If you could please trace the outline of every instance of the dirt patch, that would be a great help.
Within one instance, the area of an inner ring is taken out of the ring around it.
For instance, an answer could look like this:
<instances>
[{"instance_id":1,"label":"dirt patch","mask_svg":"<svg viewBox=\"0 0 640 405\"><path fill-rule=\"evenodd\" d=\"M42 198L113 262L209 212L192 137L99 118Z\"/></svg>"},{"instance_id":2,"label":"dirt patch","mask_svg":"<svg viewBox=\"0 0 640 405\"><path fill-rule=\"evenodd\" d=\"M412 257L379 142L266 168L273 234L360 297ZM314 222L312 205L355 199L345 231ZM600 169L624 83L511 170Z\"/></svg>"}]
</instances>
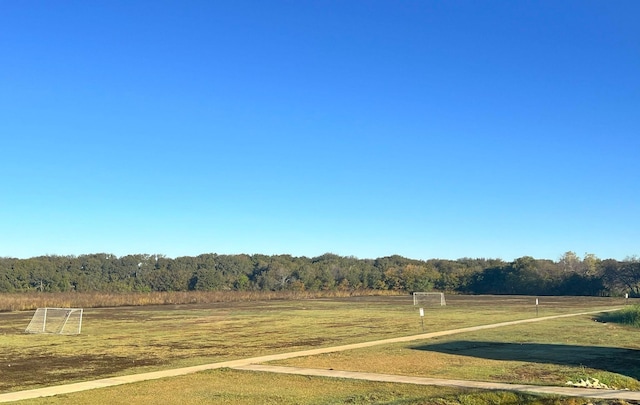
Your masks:
<instances>
[{"instance_id":1,"label":"dirt patch","mask_svg":"<svg viewBox=\"0 0 640 405\"><path fill-rule=\"evenodd\" d=\"M97 375L103 377L117 375L126 370L147 366L153 366L161 363L161 359L141 358L130 358L118 356L104 356L78 355L76 356L37 356L18 358L6 358L0 361L0 391L15 390L16 388L27 387L34 388L40 386L48 386L63 382L86 380L89 376Z\"/></svg>"},{"instance_id":2,"label":"dirt patch","mask_svg":"<svg viewBox=\"0 0 640 405\"><path fill-rule=\"evenodd\" d=\"M302 348L317 347L321 346L330 342L330 339L325 339L318 338L314 339L299 340L292 342L275 342L261 346L267 349L293 348Z\"/></svg>"}]
</instances>

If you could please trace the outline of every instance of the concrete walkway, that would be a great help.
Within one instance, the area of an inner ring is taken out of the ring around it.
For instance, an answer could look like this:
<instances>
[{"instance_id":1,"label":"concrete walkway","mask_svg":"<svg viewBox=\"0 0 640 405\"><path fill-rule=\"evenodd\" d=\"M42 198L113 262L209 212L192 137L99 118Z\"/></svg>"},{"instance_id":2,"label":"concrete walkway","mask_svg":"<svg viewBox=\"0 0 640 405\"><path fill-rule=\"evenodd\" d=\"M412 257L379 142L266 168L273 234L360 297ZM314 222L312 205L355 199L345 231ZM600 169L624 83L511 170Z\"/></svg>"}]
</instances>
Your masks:
<instances>
[{"instance_id":1,"label":"concrete walkway","mask_svg":"<svg viewBox=\"0 0 640 405\"><path fill-rule=\"evenodd\" d=\"M519 384L495 383L489 382L445 379L407 376L362 372L357 372L291 367L286 367L262 365L243 365L234 369L263 372L269 372L310 376L356 379L380 382L402 383L409 384L444 386L469 389L484 389L523 392L537 394L549 394L562 396L605 399L619 399L640 401L640 391L611 390L565 387L553 386L542 386Z\"/></svg>"},{"instance_id":2,"label":"concrete walkway","mask_svg":"<svg viewBox=\"0 0 640 405\"><path fill-rule=\"evenodd\" d=\"M336 352L381 345L428 339L436 337L527 323L538 322L554 319L614 311L621 308L532 318L430 333L428 333L332 347L314 349L234 360L189 367L100 379L96 380L15 392L0 394L0 403L42 397L52 396L143 381L179 376L212 369L225 368L249 369L247 366L278 360ZM545 387L505 384L497 384L501 386L508 386L510 391L516 390L520 387L527 391L531 386L540 389L565 389L567 393L576 390L583 394L558 394L588 397L591 391L613 396L600 396L596 398L614 398L627 399L627 397L615 396L617 392L633 394L629 391L612 391L577 389L559 387ZM378 381L375 376L382 376L386 378L402 378L408 381L433 381L456 381L454 380L443 380L412 377L392 376L369 373L355 373L330 370L317 370L313 372L334 373L335 376L344 378L348 373L354 376L371 376L373 381ZM458 381L459 384L468 383L467 388L508 389L506 388L495 388L496 383L490 383L467 381ZM268 371L283 370L312 370L308 369L284 368L273 368ZM635 399L640 399L640 391Z\"/></svg>"}]
</instances>

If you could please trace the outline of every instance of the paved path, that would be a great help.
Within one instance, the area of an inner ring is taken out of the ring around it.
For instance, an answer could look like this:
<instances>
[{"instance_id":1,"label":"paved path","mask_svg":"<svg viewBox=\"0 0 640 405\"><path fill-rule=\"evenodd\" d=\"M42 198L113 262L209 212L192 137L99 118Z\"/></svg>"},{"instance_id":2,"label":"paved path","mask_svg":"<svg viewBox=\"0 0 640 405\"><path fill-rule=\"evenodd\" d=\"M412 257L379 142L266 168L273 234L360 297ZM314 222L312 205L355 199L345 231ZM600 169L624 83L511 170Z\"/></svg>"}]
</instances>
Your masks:
<instances>
[{"instance_id":1,"label":"paved path","mask_svg":"<svg viewBox=\"0 0 640 405\"><path fill-rule=\"evenodd\" d=\"M470 389L486 389L508 391L515 391L539 394L552 394L562 396L569 396L589 398L608 399L640 400L640 392L636 391L592 389L555 386L542 386L519 384L495 383L489 382L445 379L407 376L362 372L339 371L335 370L272 366L264 365L248 365L234 368L236 369L263 372L269 372L300 375L355 379L382 382L443 386Z\"/></svg>"},{"instance_id":2,"label":"paved path","mask_svg":"<svg viewBox=\"0 0 640 405\"><path fill-rule=\"evenodd\" d=\"M100 379L96 380L37 389L0 394L0 402L6 402L65 394L93 389L108 387L143 381L184 375L207 370L228 367L226 368L248 369L247 366L277 360L335 352L386 344L428 339L436 337L507 326L519 324L544 321L554 319L614 311L621 308L611 309L534 318L428 333L332 347L314 349L235 360L182 368ZM507 384L499 384L502 388L496 388L496 383L491 383L467 381L457 381L455 386L471 388L502 389L517 390L521 386L525 391L533 388L554 390L561 389L568 390L560 395L588 397L597 393L602 393L597 398L640 399L640 391L635 398L622 397L623 393L636 394L629 391L610 391L564 388L566 387L542 387ZM405 382L425 384L425 381L432 381L431 386L437 381L449 382L457 380L444 380L413 377L393 376L369 373L354 373L331 370L317 370L312 372L332 373L337 377L354 376L348 378L361 378L366 375L374 381L386 381L375 378L389 378L406 379ZM312 370L308 369L282 368L273 368L268 371L299 370ZM580 394L572 393L578 390ZM465 383L469 385L459 385Z\"/></svg>"}]
</instances>

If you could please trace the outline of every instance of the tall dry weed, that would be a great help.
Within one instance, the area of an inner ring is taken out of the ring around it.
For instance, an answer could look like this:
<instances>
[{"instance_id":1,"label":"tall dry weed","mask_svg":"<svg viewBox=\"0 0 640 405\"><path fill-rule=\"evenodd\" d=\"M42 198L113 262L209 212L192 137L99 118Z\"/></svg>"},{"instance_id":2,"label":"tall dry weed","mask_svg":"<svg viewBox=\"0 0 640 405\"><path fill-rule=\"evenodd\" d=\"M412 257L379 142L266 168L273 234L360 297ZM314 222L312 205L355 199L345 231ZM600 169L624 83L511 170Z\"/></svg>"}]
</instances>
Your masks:
<instances>
[{"instance_id":1,"label":"tall dry weed","mask_svg":"<svg viewBox=\"0 0 640 405\"><path fill-rule=\"evenodd\" d=\"M86 308L179 304L204 304L218 302L247 302L265 300L294 300L320 298L335 298L355 296L398 295L395 291L367 290L357 290L355 291L323 291L319 292L301 291L199 291L177 292L121 293L107 293L101 292L81 293L75 292L45 293L39 292L0 294L0 312L33 310L42 307Z\"/></svg>"}]
</instances>

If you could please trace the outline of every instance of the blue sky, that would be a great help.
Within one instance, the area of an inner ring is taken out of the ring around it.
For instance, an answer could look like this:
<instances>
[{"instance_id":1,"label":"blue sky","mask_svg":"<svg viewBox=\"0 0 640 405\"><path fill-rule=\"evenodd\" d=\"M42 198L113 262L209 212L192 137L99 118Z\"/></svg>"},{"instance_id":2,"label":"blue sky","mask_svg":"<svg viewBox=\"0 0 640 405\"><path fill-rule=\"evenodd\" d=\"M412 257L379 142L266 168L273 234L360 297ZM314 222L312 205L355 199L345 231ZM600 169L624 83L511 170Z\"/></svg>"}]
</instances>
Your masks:
<instances>
[{"instance_id":1,"label":"blue sky","mask_svg":"<svg viewBox=\"0 0 640 405\"><path fill-rule=\"evenodd\" d=\"M620 259L639 254L640 226L640 24L640 1L298 1L10 1L0 1L0 256L77 255L89 253L185 255L255 253L313 257L328 252L368 259L395 254L417 259L483 257L511 260L525 255L556 260L566 251Z\"/></svg>"}]
</instances>

